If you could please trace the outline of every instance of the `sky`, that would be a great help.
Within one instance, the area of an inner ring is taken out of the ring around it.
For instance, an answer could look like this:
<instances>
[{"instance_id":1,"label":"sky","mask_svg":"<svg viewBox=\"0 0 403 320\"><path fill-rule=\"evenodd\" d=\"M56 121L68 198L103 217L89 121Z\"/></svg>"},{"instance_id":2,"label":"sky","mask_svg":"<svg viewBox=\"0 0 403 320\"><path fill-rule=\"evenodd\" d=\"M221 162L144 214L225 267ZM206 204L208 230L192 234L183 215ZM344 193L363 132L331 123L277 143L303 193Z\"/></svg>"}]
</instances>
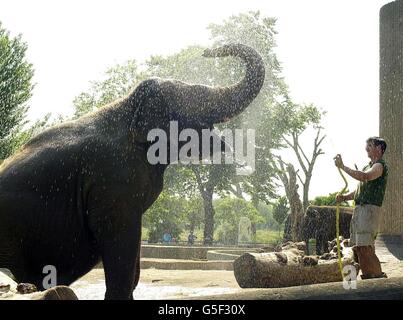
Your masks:
<instances>
[{"instance_id":1,"label":"sky","mask_svg":"<svg viewBox=\"0 0 403 320\"><path fill-rule=\"evenodd\" d=\"M356 164L361 168L368 160L365 150L365 139L379 133L379 9L391 0L216 0L153 0L149 1L109 0L0 0L0 20L5 28L13 35L22 34L23 39L28 45L27 58L34 66L35 71L33 96L29 102L29 120L41 119L46 113L69 115L73 113L72 100L80 93L88 89L90 81L100 79L107 68L130 59L135 59L141 63L151 55L168 55L194 44L207 45L211 44L207 27L209 23L220 23L232 15L259 10L262 15L277 18L276 54L283 67L282 75L289 87L292 100L297 103L312 103L327 112L323 124L326 137L322 146L325 154L318 158L310 191L310 198L341 190L343 183L331 159L338 153L342 154L345 164L351 167ZM312 144L312 135L308 133L302 141L308 151ZM349 178L350 191L355 188L356 182ZM287 160L295 161L291 154L286 153Z\"/></svg>"}]
</instances>

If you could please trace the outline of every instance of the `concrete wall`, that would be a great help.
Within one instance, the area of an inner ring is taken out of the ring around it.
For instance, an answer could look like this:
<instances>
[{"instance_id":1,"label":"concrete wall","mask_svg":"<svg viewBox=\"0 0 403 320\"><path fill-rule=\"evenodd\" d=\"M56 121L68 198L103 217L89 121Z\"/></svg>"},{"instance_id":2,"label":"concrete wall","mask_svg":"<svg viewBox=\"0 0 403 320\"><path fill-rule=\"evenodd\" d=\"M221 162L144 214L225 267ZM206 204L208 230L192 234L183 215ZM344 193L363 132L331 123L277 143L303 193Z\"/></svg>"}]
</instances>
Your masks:
<instances>
[{"instance_id":1,"label":"concrete wall","mask_svg":"<svg viewBox=\"0 0 403 320\"><path fill-rule=\"evenodd\" d=\"M388 144L388 148L385 154L385 158L389 166L389 173L387 189L384 203L382 209L382 215L380 232L387 234L398 235L403 235L403 1L399 0L390 3L382 7L380 13L380 130L379 128L380 136L384 138Z\"/></svg>"},{"instance_id":2,"label":"concrete wall","mask_svg":"<svg viewBox=\"0 0 403 320\"><path fill-rule=\"evenodd\" d=\"M257 249L255 248L241 248L233 247L232 249L229 247L213 247L181 246L157 245L143 244L141 248L141 257L144 258L174 259L195 260L207 260L207 251L231 250L239 252L254 251Z\"/></svg>"}]
</instances>

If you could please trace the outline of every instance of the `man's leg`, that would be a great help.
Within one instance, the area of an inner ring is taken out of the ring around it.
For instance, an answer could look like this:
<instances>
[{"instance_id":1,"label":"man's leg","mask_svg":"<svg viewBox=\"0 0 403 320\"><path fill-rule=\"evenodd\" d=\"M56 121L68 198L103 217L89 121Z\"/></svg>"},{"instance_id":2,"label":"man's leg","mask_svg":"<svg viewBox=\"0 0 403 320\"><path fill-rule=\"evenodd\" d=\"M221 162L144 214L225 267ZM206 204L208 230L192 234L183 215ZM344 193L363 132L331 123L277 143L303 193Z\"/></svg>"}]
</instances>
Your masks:
<instances>
[{"instance_id":1,"label":"man's leg","mask_svg":"<svg viewBox=\"0 0 403 320\"><path fill-rule=\"evenodd\" d=\"M356 251L362 273L362 278L382 277L383 275L380 262L375 253L374 239L378 230L379 222L379 207L372 205L365 205L361 206L357 206L356 226Z\"/></svg>"},{"instance_id":2,"label":"man's leg","mask_svg":"<svg viewBox=\"0 0 403 320\"><path fill-rule=\"evenodd\" d=\"M379 259L378 258L375 253L375 248L372 244L367 246L356 246L356 250L358 257L360 267L362 271L363 277L364 278L376 277L380 277L383 275Z\"/></svg>"}]
</instances>

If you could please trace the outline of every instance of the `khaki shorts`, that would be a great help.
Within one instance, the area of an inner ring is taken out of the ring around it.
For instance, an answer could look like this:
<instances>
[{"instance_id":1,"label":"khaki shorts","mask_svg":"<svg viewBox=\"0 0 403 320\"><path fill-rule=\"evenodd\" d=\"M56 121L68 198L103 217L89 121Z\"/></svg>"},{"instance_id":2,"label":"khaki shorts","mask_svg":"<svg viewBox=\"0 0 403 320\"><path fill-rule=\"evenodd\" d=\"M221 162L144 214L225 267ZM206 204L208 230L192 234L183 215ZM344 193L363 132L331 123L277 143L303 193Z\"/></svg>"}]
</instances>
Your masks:
<instances>
[{"instance_id":1,"label":"khaki shorts","mask_svg":"<svg viewBox=\"0 0 403 320\"><path fill-rule=\"evenodd\" d=\"M380 207L375 205L363 204L365 205L358 205L355 207L353 215L350 226L350 246L366 246L373 245L378 231L380 219Z\"/></svg>"}]
</instances>

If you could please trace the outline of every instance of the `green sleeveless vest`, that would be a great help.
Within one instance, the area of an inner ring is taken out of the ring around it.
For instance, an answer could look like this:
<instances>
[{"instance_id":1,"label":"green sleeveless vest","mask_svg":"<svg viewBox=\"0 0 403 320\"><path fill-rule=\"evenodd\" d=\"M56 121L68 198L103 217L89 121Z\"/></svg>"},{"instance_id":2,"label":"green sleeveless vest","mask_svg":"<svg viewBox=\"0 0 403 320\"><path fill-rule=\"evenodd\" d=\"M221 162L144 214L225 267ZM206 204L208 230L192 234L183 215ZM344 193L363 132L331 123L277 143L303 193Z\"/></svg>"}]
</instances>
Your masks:
<instances>
[{"instance_id":1,"label":"green sleeveless vest","mask_svg":"<svg viewBox=\"0 0 403 320\"><path fill-rule=\"evenodd\" d=\"M369 204L378 206L382 206L383 201L386 188L388 172L388 168L386 163L384 159L380 159L374 163L381 163L383 166L383 171L382 175L378 178L374 180L364 182L360 182L356 191L354 199L356 205ZM362 169L366 171L374 165L370 163Z\"/></svg>"}]
</instances>

